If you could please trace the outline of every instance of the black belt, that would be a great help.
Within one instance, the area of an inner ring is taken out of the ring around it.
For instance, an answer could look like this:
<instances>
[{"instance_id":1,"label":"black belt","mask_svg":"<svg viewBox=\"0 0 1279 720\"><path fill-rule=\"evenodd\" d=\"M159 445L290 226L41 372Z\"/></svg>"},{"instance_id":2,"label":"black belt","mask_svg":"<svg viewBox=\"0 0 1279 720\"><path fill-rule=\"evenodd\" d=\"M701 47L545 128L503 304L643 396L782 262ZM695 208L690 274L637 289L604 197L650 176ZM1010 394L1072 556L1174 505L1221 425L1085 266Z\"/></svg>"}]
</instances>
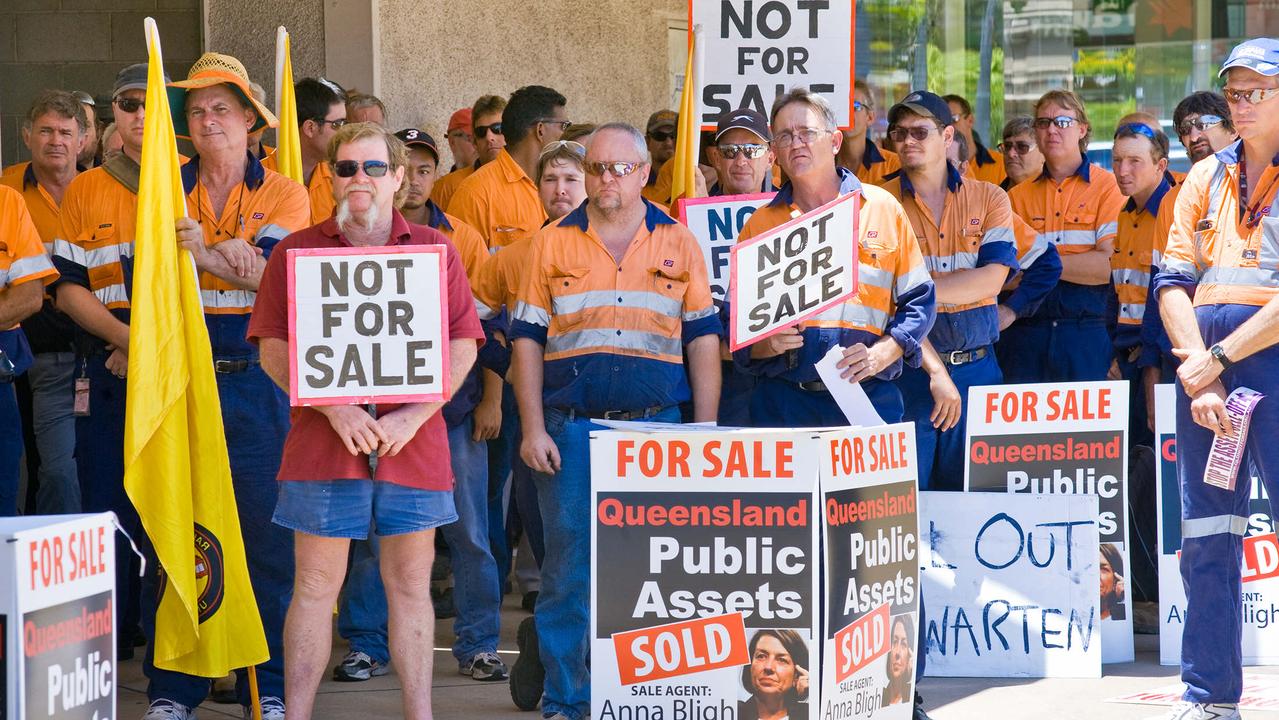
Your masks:
<instances>
[{"instance_id":1,"label":"black belt","mask_svg":"<svg viewBox=\"0 0 1279 720\"><path fill-rule=\"evenodd\" d=\"M647 419L658 414L664 410L676 406L672 405L656 405L636 410L611 410L600 412L593 412L583 413L571 408L554 408L567 415L570 421L578 417L588 417L613 421L626 421Z\"/></svg>"},{"instance_id":2,"label":"black belt","mask_svg":"<svg viewBox=\"0 0 1279 720\"><path fill-rule=\"evenodd\" d=\"M956 351L940 354L944 364L951 366L955 366L967 364L985 358L988 353L987 348L982 347L974 350L966 351Z\"/></svg>"},{"instance_id":3,"label":"black belt","mask_svg":"<svg viewBox=\"0 0 1279 720\"><path fill-rule=\"evenodd\" d=\"M258 360L249 359L229 360L224 360L214 359L214 369L217 374L230 374L242 372L259 364Z\"/></svg>"},{"instance_id":4,"label":"black belt","mask_svg":"<svg viewBox=\"0 0 1279 720\"><path fill-rule=\"evenodd\" d=\"M797 387L802 390L809 392L829 392L825 383L820 380L813 380L815 381L800 382L790 381L792 385Z\"/></svg>"}]
</instances>

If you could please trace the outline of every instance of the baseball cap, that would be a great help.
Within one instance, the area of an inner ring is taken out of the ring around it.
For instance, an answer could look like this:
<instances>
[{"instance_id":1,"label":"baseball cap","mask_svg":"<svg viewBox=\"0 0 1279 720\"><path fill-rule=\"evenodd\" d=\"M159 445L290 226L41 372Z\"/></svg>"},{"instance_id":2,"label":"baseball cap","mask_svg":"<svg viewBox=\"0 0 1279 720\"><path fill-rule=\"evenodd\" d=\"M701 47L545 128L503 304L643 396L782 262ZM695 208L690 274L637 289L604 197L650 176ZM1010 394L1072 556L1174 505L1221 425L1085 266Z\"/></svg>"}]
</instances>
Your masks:
<instances>
[{"instance_id":1,"label":"baseball cap","mask_svg":"<svg viewBox=\"0 0 1279 720\"><path fill-rule=\"evenodd\" d=\"M462 129L469 134L471 132L472 120L472 108L469 107L456 110L450 117L446 130L446 135L456 130Z\"/></svg>"},{"instance_id":2,"label":"baseball cap","mask_svg":"<svg viewBox=\"0 0 1279 720\"><path fill-rule=\"evenodd\" d=\"M1242 42L1233 49L1219 71L1219 77L1223 76L1228 70L1234 67L1244 67L1265 76L1274 76L1279 74L1279 40L1268 38L1256 38Z\"/></svg>"},{"instance_id":3,"label":"baseball cap","mask_svg":"<svg viewBox=\"0 0 1279 720\"><path fill-rule=\"evenodd\" d=\"M888 122L890 126L894 125L902 112L907 111L923 117L937 119L944 127L954 124L954 118L947 102L935 93L924 91L914 91L889 109Z\"/></svg>"},{"instance_id":4,"label":"baseball cap","mask_svg":"<svg viewBox=\"0 0 1279 720\"><path fill-rule=\"evenodd\" d=\"M648 120L646 126L646 133L651 133L655 130L665 127L676 128L678 124L678 113L671 110L659 110L651 115Z\"/></svg>"},{"instance_id":5,"label":"baseball cap","mask_svg":"<svg viewBox=\"0 0 1279 720\"><path fill-rule=\"evenodd\" d=\"M440 158L438 148L434 139L427 133L414 127L396 132L395 136L403 142L407 147L423 147L429 150L434 156L438 164Z\"/></svg>"},{"instance_id":6,"label":"baseball cap","mask_svg":"<svg viewBox=\"0 0 1279 720\"><path fill-rule=\"evenodd\" d=\"M114 84L111 98L116 98L123 92L129 90L145 90L147 86L148 68L147 63L137 63L126 67L119 71ZM164 79L166 84L171 80L165 72Z\"/></svg>"},{"instance_id":7,"label":"baseball cap","mask_svg":"<svg viewBox=\"0 0 1279 720\"><path fill-rule=\"evenodd\" d=\"M745 129L752 132L765 142L770 142L772 138L767 119L759 112L749 107L723 113L719 119L714 137L716 141L730 129Z\"/></svg>"},{"instance_id":8,"label":"baseball cap","mask_svg":"<svg viewBox=\"0 0 1279 720\"><path fill-rule=\"evenodd\" d=\"M253 96L247 71L239 60L230 56L211 52L203 54L190 69L187 79L168 83L168 93L175 134L189 138L190 134L185 113L186 94L189 90L205 88L220 84L226 84L247 104L256 112L257 120L249 130L250 133L269 127L276 127L278 123L275 115Z\"/></svg>"}]
</instances>

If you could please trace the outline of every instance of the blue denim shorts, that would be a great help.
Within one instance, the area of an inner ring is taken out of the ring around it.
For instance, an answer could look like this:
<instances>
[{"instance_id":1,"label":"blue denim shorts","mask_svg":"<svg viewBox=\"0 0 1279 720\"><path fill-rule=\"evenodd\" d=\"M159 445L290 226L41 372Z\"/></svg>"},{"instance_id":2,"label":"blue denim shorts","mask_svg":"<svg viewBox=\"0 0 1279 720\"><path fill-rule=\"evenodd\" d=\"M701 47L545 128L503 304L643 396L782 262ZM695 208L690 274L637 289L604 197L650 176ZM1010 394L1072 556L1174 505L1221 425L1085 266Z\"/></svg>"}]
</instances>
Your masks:
<instances>
[{"instance_id":1,"label":"blue denim shorts","mask_svg":"<svg viewBox=\"0 0 1279 720\"><path fill-rule=\"evenodd\" d=\"M366 479L318 481L281 481L277 505L273 517L273 523L293 530L324 537L367 539L371 531L379 536L391 536L434 528L454 522L458 519L452 491L431 491Z\"/></svg>"}]
</instances>

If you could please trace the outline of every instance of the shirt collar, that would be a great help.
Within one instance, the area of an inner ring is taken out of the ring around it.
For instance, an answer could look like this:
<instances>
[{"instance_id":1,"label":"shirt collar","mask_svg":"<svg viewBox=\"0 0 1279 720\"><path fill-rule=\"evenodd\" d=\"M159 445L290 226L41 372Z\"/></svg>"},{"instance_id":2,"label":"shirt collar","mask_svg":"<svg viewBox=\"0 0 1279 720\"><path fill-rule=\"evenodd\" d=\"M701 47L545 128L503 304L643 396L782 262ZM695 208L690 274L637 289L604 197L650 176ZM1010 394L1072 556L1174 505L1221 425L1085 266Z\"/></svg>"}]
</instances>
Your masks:
<instances>
[{"instance_id":1,"label":"shirt collar","mask_svg":"<svg viewBox=\"0 0 1279 720\"><path fill-rule=\"evenodd\" d=\"M947 190L952 193L956 192L963 184L962 175L954 165L948 161L946 164L947 168L946 183ZM914 196L915 190L906 173L900 171L899 175L903 192L903 196L908 193Z\"/></svg>"},{"instance_id":2,"label":"shirt collar","mask_svg":"<svg viewBox=\"0 0 1279 720\"><path fill-rule=\"evenodd\" d=\"M862 184L851 170L837 165L835 169L840 182L839 191L840 196L861 190ZM767 204L771 207L788 207L793 204L793 191L792 182L788 180L777 192L773 199Z\"/></svg>"},{"instance_id":3,"label":"shirt collar","mask_svg":"<svg viewBox=\"0 0 1279 720\"><path fill-rule=\"evenodd\" d=\"M251 152L246 150L247 163L245 172L244 183L250 191L256 190L264 182L265 172L260 160ZM198 171L200 159L198 154L191 157L186 164L182 166L180 171L185 195L193 192L198 181Z\"/></svg>"},{"instance_id":4,"label":"shirt collar","mask_svg":"<svg viewBox=\"0 0 1279 720\"><path fill-rule=\"evenodd\" d=\"M399 211L392 209L390 236L386 246L398 245L411 237L411 226ZM343 245L350 246L349 242L341 232L334 214L320 224L320 232L327 237L337 240Z\"/></svg>"},{"instance_id":5,"label":"shirt collar","mask_svg":"<svg viewBox=\"0 0 1279 720\"><path fill-rule=\"evenodd\" d=\"M773 192L772 179L772 171L770 167L769 172L765 174L764 180L762 182L759 192L764 193ZM718 181L708 190L708 197L716 197L725 195L723 189Z\"/></svg>"},{"instance_id":6,"label":"shirt collar","mask_svg":"<svg viewBox=\"0 0 1279 720\"><path fill-rule=\"evenodd\" d=\"M1086 183L1090 182L1090 170L1091 164L1086 155L1084 155L1078 168L1074 171L1073 175L1079 177ZM1041 172L1040 179L1047 178L1051 178L1046 164Z\"/></svg>"},{"instance_id":7,"label":"shirt collar","mask_svg":"<svg viewBox=\"0 0 1279 720\"><path fill-rule=\"evenodd\" d=\"M494 162L498 163L506 180L513 183L525 179L532 183L523 169L505 149L501 149Z\"/></svg>"},{"instance_id":8,"label":"shirt collar","mask_svg":"<svg viewBox=\"0 0 1279 720\"><path fill-rule=\"evenodd\" d=\"M1243 148L1242 139L1239 139L1214 155L1224 164L1238 164L1242 158ZM1279 154L1276 155L1271 161L1271 166L1279 166Z\"/></svg>"},{"instance_id":9,"label":"shirt collar","mask_svg":"<svg viewBox=\"0 0 1279 720\"><path fill-rule=\"evenodd\" d=\"M1171 188L1170 181L1170 177L1165 173L1160 182L1150 196L1143 207L1144 210L1152 216L1157 216L1163 199ZM1132 213L1137 210L1135 199L1130 197L1124 207L1124 212Z\"/></svg>"},{"instance_id":10,"label":"shirt collar","mask_svg":"<svg viewBox=\"0 0 1279 720\"><path fill-rule=\"evenodd\" d=\"M995 163L994 157L984 145L974 137L974 141L975 149L973 158L978 166L993 164Z\"/></svg>"},{"instance_id":11,"label":"shirt collar","mask_svg":"<svg viewBox=\"0 0 1279 720\"><path fill-rule=\"evenodd\" d=\"M676 224L676 221L647 199L642 200L646 207L645 222L648 232L653 233L659 225ZM556 224L560 227L575 227L584 232L589 231L589 220L586 208L590 200L586 200Z\"/></svg>"},{"instance_id":12,"label":"shirt collar","mask_svg":"<svg viewBox=\"0 0 1279 720\"><path fill-rule=\"evenodd\" d=\"M885 162L885 157L875 142L871 141L868 137L862 159L862 164L864 168L869 169L874 164Z\"/></svg>"},{"instance_id":13,"label":"shirt collar","mask_svg":"<svg viewBox=\"0 0 1279 720\"><path fill-rule=\"evenodd\" d=\"M34 172L34 167L32 163L28 162L23 172L22 187L24 191L30 187L37 186L38 182ZM77 174L87 172L88 169L78 163L76 165Z\"/></svg>"},{"instance_id":14,"label":"shirt collar","mask_svg":"<svg viewBox=\"0 0 1279 720\"><path fill-rule=\"evenodd\" d=\"M428 199L427 204L428 217L427 218L427 225L436 230L452 232L454 229L443 210L431 200Z\"/></svg>"}]
</instances>

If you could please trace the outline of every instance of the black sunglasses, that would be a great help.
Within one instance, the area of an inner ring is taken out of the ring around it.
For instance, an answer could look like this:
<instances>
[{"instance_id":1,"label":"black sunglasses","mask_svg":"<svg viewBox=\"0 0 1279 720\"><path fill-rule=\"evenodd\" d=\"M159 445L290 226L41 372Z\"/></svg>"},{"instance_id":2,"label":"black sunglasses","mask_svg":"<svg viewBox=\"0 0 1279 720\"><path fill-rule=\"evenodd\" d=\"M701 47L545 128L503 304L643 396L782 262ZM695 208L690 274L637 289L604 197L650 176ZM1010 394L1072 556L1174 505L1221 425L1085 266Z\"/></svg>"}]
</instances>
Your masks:
<instances>
[{"instance_id":1,"label":"black sunglasses","mask_svg":"<svg viewBox=\"0 0 1279 720\"><path fill-rule=\"evenodd\" d=\"M677 131L655 131L650 133L649 132L649 137L658 142L664 142L678 138L677 137Z\"/></svg>"},{"instance_id":2,"label":"black sunglasses","mask_svg":"<svg viewBox=\"0 0 1279 720\"><path fill-rule=\"evenodd\" d=\"M888 130L887 135L892 139L895 144L900 144L904 142L908 136L918 142L926 140L930 133L935 130L939 132L941 130L931 125L929 126L895 127Z\"/></svg>"},{"instance_id":3,"label":"black sunglasses","mask_svg":"<svg viewBox=\"0 0 1279 720\"><path fill-rule=\"evenodd\" d=\"M502 122L498 122L487 125L474 126L474 138L481 139L485 138L490 131L497 135L502 135Z\"/></svg>"},{"instance_id":4,"label":"black sunglasses","mask_svg":"<svg viewBox=\"0 0 1279 720\"><path fill-rule=\"evenodd\" d=\"M355 176L362 166L364 172L368 177L375 178L385 176L390 168L389 163L378 160L367 160L362 163L354 160L342 160L334 162L334 172L338 177L347 178Z\"/></svg>"},{"instance_id":5,"label":"black sunglasses","mask_svg":"<svg viewBox=\"0 0 1279 720\"><path fill-rule=\"evenodd\" d=\"M131 114L136 112L144 107L145 103L144 99L121 97L114 100L115 105L124 113Z\"/></svg>"},{"instance_id":6,"label":"black sunglasses","mask_svg":"<svg viewBox=\"0 0 1279 720\"><path fill-rule=\"evenodd\" d=\"M312 120L320 126L331 125L335 130L339 129L345 125L347 121L345 118L330 120L323 118L315 118Z\"/></svg>"}]
</instances>

